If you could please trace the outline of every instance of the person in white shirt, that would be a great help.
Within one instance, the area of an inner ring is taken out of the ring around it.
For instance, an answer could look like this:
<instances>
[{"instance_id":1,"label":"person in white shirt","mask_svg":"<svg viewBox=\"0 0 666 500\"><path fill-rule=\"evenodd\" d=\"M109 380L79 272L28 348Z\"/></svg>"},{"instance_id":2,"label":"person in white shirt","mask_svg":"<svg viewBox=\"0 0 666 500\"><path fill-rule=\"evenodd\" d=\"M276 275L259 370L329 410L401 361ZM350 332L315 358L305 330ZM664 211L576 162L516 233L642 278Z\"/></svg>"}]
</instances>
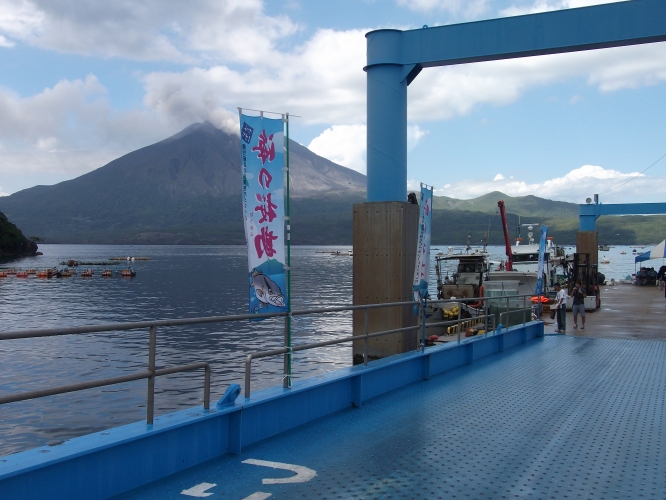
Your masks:
<instances>
[{"instance_id":1,"label":"person in white shirt","mask_svg":"<svg viewBox=\"0 0 666 500\"><path fill-rule=\"evenodd\" d=\"M566 289L561 287L559 283L556 283L554 286L557 293L555 306L557 311L556 315L557 321L557 333L566 333L566 306L568 295Z\"/></svg>"}]
</instances>

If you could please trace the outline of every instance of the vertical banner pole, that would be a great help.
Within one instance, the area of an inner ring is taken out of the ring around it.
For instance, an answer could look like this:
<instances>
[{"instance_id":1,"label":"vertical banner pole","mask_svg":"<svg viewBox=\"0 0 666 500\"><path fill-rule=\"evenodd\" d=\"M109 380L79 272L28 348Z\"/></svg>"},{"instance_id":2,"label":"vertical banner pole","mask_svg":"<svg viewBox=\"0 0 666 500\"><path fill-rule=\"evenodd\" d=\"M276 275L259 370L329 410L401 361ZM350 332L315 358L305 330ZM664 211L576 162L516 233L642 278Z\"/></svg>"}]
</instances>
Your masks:
<instances>
[{"instance_id":1,"label":"vertical banner pole","mask_svg":"<svg viewBox=\"0 0 666 500\"><path fill-rule=\"evenodd\" d=\"M290 257L290 172L289 168L290 164L289 143L289 114L284 115L286 126L286 139L285 143L286 161L286 203L285 210L287 251L286 258L286 266L287 292L289 299L287 304L288 308L288 313L285 319L285 347L289 350L285 355L284 364L285 363L283 388L291 388L292 382L291 378L292 372L291 330L291 311L292 311L290 270L291 266Z\"/></svg>"},{"instance_id":2,"label":"vertical banner pole","mask_svg":"<svg viewBox=\"0 0 666 500\"><path fill-rule=\"evenodd\" d=\"M288 149L284 144L285 134L285 116L275 119L266 118L263 111L259 116L245 115L239 108L240 128L240 150L242 170L242 193L245 233L248 252L248 307L250 315L278 312L291 316L289 272L290 259L287 255L290 235L284 229L290 230L288 202L289 187L285 186L285 169L289 180L288 170L289 160L285 161L284 156ZM289 317L285 323L285 344L288 355L285 359L284 387L291 387L291 321Z\"/></svg>"}]
</instances>

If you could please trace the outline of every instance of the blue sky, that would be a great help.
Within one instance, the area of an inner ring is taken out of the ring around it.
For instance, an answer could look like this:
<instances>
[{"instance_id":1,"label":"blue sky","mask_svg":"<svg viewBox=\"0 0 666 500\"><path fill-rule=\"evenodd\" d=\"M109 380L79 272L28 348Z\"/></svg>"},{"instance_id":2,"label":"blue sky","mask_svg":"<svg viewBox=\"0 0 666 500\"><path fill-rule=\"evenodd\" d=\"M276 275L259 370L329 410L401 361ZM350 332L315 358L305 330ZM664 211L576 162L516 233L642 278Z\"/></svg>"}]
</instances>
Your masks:
<instances>
[{"instance_id":1,"label":"blue sky","mask_svg":"<svg viewBox=\"0 0 666 500\"><path fill-rule=\"evenodd\" d=\"M380 28L408 29L605 3L601 0L335 0L325 2L298 0L146 0L140 1L0 0L0 196L40 184L53 184L82 175L126 153L170 136L192 123L205 120L237 134L237 107L284 111L301 116L292 120L291 137L321 155L365 173L365 32ZM597 192L606 203L663 201L666 196L666 158L657 162L666 152L664 120L666 108L666 43L424 70L409 88L409 138L408 177L411 188L423 182L436 186L436 194L467 199L497 190L513 196L529 195L578 203Z\"/></svg>"}]
</instances>

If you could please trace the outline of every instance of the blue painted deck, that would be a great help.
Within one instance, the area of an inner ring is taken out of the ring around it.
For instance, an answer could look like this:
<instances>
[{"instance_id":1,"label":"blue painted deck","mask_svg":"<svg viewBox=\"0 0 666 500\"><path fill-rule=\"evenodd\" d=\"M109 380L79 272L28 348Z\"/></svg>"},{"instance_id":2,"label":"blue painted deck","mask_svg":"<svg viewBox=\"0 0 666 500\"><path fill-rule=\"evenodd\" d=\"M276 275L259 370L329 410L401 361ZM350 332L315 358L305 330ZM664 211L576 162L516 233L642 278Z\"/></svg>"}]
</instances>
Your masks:
<instances>
[{"instance_id":1,"label":"blue painted deck","mask_svg":"<svg viewBox=\"0 0 666 500\"><path fill-rule=\"evenodd\" d=\"M365 402L361 408L350 408L243 449L241 455L227 455L114 498L121 500L195 498L180 493L202 483L215 484L200 491L211 494L210 499L320 498L666 498L666 448L663 419L666 403L666 342L548 336L541 340L519 346ZM315 477L304 483L262 484L263 479L295 476L292 472L242 463L249 458L304 466L317 472Z\"/></svg>"}]
</instances>

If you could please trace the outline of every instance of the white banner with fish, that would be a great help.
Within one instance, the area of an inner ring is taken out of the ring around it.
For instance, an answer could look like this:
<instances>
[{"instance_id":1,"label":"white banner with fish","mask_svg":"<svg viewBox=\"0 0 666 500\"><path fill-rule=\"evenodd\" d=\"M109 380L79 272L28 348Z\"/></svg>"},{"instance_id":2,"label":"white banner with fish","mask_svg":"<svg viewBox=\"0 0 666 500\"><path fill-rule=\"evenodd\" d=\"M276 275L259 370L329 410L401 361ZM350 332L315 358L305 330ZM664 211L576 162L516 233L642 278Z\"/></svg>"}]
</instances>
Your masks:
<instances>
[{"instance_id":1,"label":"white banner with fish","mask_svg":"<svg viewBox=\"0 0 666 500\"><path fill-rule=\"evenodd\" d=\"M428 290L430 255L431 231L432 209L433 193L432 188L421 184L420 207L420 212L416 258L416 263L413 284L413 292L414 300L418 301L427 296Z\"/></svg>"},{"instance_id":2,"label":"white banner with fish","mask_svg":"<svg viewBox=\"0 0 666 500\"><path fill-rule=\"evenodd\" d=\"M282 119L271 119L260 116L248 116L240 113L241 139L241 161L243 172L243 202L246 242L248 251L249 276L249 313L254 314L287 311L288 300L286 287L285 268L284 201L285 197L284 176L284 128Z\"/></svg>"},{"instance_id":3,"label":"white banner with fish","mask_svg":"<svg viewBox=\"0 0 666 500\"><path fill-rule=\"evenodd\" d=\"M540 242L539 247L538 270L537 275L538 277L535 291L535 295L541 295L543 291L543 285L544 263L546 256L546 251L547 233L548 227L542 224L541 229Z\"/></svg>"}]
</instances>

